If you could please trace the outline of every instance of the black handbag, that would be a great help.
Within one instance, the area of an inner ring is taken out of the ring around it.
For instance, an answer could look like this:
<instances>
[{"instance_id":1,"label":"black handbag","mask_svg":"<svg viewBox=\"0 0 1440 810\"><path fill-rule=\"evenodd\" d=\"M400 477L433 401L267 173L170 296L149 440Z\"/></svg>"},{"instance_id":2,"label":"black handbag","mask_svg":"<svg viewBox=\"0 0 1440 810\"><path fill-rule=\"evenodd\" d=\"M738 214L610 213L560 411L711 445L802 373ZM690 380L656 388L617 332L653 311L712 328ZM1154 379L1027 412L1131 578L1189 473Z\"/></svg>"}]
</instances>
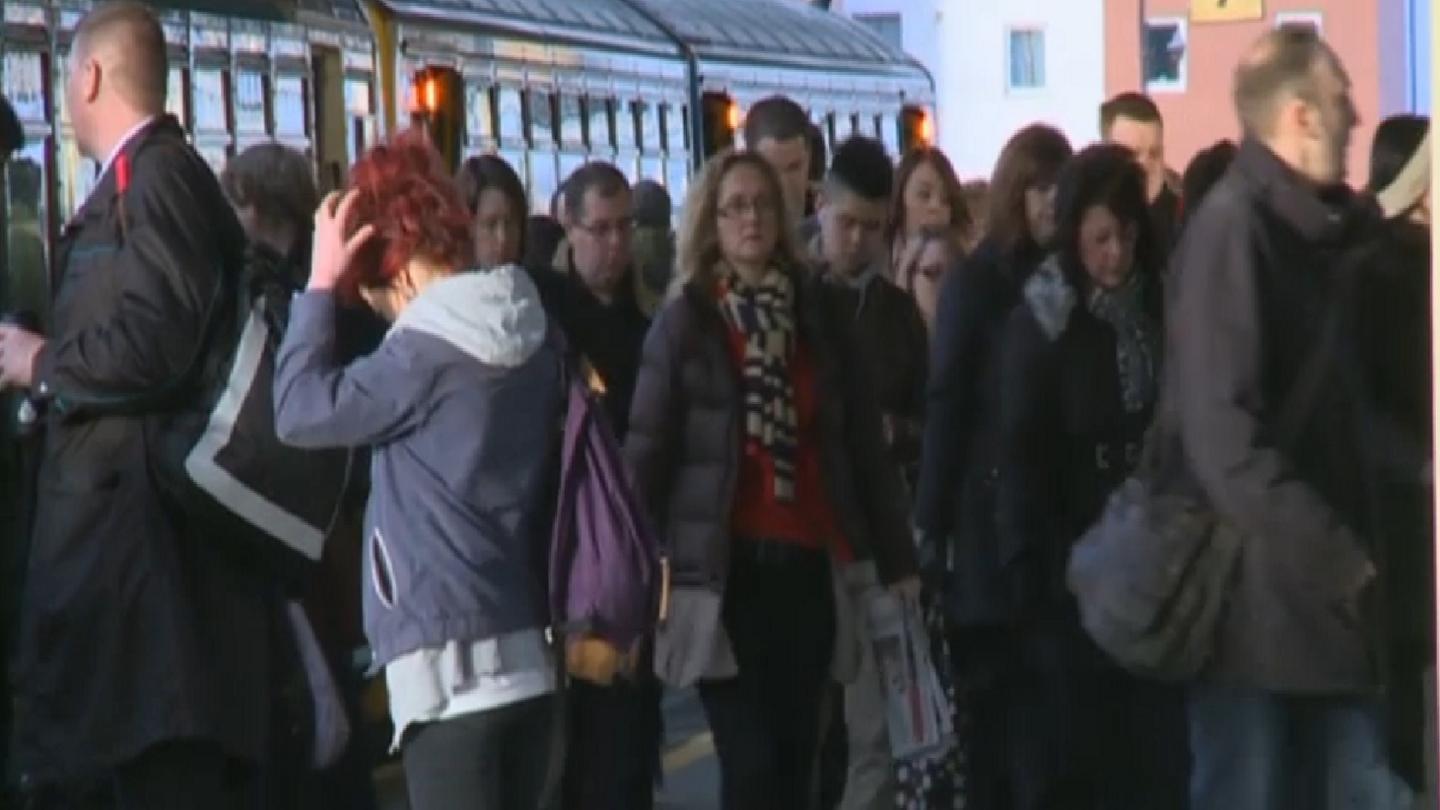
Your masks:
<instances>
[{"instance_id":1,"label":"black handbag","mask_svg":"<svg viewBox=\"0 0 1440 810\"><path fill-rule=\"evenodd\" d=\"M1168 681L1188 681L1200 674L1213 655L1218 630L1246 537L1214 508L1202 488L1186 470L1180 432L1170 404L1173 386L1168 383L1135 473L1112 493L1099 519L1072 547L1067 569L1068 587L1077 599L1082 626L1097 646L1122 667L1139 676ZM1343 320L1344 296L1334 290L1320 336L1285 399L1280 414L1277 437L1281 448L1294 445L1327 378Z\"/></svg>"}]
</instances>

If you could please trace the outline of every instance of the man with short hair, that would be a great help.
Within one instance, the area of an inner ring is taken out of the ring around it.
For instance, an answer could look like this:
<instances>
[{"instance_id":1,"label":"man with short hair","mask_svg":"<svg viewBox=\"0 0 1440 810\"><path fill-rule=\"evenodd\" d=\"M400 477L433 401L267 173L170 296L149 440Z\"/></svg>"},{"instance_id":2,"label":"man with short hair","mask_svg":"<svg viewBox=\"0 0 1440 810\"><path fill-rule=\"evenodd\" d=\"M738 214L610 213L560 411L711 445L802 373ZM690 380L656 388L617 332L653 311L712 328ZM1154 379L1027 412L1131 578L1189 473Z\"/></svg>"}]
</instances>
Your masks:
<instances>
[{"instance_id":1,"label":"man with short hair","mask_svg":"<svg viewBox=\"0 0 1440 810\"><path fill-rule=\"evenodd\" d=\"M1159 109L1152 99L1142 93L1126 92L1113 97L1101 106L1100 125L1102 140L1128 147L1133 152L1145 173L1151 214L1159 247L1168 253L1178 233L1181 201L1171 181L1171 174L1165 162L1164 123Z\"/></svg>"},{"instance_id":2,"label":"man with short hair","mask_svg":"<svg viewBox=\"0 0 1440 810\"><path fill-rule=\"evenodd\" d=\"M203 339L220 283L237 269L245 235L209 167L190 145L177 121L164 114L168 72L164 32L152 12L136 1L97 5L77 26L64 91L80 152L103 165L96 187L66 228L56 252L58 279L48 340L12 326L0 326L0 388L24 388L47 409L37 499L16 654L16 770L36 809L211 810L257 806L270 709L268 648L271 582L243 551L192 518L158 482L177 420L201 418L201 405L188 392L209 385L204 379L180 386L193 370L219 366Z\"/></svg>"},{"instance_id":3,"label":"man with short hair","mask_svg":"<svg viewBox=\"0 0 1440 810\"><path fill-rule=\"evenodd\" d=\"M853 330L856 372L865 377L880 406L892 455L897 466L911 468L918 460L918 441L925 389L927 341L925 328L913 298L888 281L884 271L889 252L884 240L891 202L894 169L882 143L858 135L840 145L824 178L818 204L818 233L809 246L812 261L825 280L845 294L837 296L841 317ZM868 605L882 590L873 560L858 560L843 571L851 598L850 611L860 636L860 669L855 681L846 685L844 717L848 740L848 772L841 808L845 810L887 810L895 805L895 782L887 731L887 713L869 625Z\"/></svg>"},{"instance_id":4,"label":"man with short hair","mask_svg":"<svg viewBox=\"0 0 1440 810\"><path fill-rule=\"evenodd\" d=\"M635 222L633 244L637 274L636 290L642 312L648 317L652 317L664 301L672 278L675 260L675 236L672 224L672 205L669 192L657 182L647 179L637 182L633 188Z\"/></svg>"},{"instance_id":5,"label":"man with short hair","mask_svg":"<svg viewBox=\"0 0 1440 810\"><path fill-rule=\"evenodd\" d=\"M1170 274L1177 285L1169 312L1168 378L1175 387L1168 427L1182 442L1187 472L1223 521L1244 539L1210 663L1190 691L1193 810L1265 810L1409 807L1410 794L1389 766L1378 656L1385 634L1377 608L1385 576L1375 563L1367 477L1359 432L1360 410L1334 308L1346 298L1340 255L1370 223L1371 215L1343 182L1350 136L1357 122L1348 77L1338 57L1311 28L1286 26L1266 34L1244 56L1234 75L1234 100L1245 137L1233 165L1191 220Z\"/></svg>"},{"instance_id":6,"label":"man with short hair","mask_svg":"<svg viewBox=\"0 0 1440 810\"><path fill-rule=\"evenodd\" d=\"M794 101L784 96L776 95L757 102L746 113L744 124L745 148L760 155L775 171L781 183L788 219L792 226L798 227L805 217L811 158L810 138L812 125L804 110Z\"/></svg>"},{"instance_id":7,"label":"man with short hair","mask_svg":"<svg viewBox=\"0 0 1440 810\"><path fill-rule=\"evenodd\" d=\"M624 439L648 321L639 307L632 241L635 221L632 189L624 174L612 164L594 161L575 171L565 182L562 204L567 234L552 270L534 273L548 312L567 334L571 349L588 361L604 385L604 406L619 439ZM631 680L618 679L609 687L576 680L571 683L569 760L566 770L564 807L591 810L643 810L652 806L660 737L660 689L647 660Z\"/></svg>"}]
</instances>

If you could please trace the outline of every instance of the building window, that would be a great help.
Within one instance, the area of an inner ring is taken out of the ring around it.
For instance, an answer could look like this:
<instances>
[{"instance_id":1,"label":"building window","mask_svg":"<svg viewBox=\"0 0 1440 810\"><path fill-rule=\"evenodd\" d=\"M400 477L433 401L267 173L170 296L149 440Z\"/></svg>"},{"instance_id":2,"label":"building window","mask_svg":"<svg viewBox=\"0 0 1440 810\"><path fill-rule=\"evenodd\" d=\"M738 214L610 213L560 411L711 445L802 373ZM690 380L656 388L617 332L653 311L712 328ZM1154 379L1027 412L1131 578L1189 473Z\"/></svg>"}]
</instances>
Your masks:
<instances>
[{"instance_id":1,"label":"building window","mask_svg":"<svg viewBox=\"0 0 1440 810\"><path fill-rule=\"evenodd\" d=\"M1036 90L1045 88L1045 31L1034 28L1011 29L1008 33L1008 87L1012 90Z\"/></svg>"},{"instance_id":2,"label":"building window","mask_svg":"<svg viewBox=\"0 0 1440 810\"><path fill-rule=\"evenodd\" d=\"M1183 92L1187 85L1188 63L1188 32L1187 21L1182 18L1156 18L1147 20L1144 31L1144 70L1145 88L1147 92Z\"/></svg>"},{"instance_id":3,"label":"building window","mask_svg":"<svg viewBox=\"0 0 1440 810\"><path fill-rule=\"evenodd\" d=\"M897 51L903 51L903 27L901 15L897 13L869 13L867 14L856 14L853 18L871 31Z\"/></svg>"}]
</instances>

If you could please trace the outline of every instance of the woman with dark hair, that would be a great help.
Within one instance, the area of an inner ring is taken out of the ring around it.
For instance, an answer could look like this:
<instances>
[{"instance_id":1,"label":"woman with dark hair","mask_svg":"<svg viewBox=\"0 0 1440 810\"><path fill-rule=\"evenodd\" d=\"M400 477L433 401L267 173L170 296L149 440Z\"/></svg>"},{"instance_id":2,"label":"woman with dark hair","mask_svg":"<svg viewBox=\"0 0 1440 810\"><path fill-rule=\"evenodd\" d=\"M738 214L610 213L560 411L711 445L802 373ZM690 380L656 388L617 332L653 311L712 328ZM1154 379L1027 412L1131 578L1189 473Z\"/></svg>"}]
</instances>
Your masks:
<instances>
[{"instance_id":1,"label":"woman with dark hair","mask_svg":"<svg viewBox=\"0 0 1440 810\"><path fill-rule=\"evenodd\" d=\"M1417 791L1425 790L1424 730L1433 724L1434 704L1426 705L1424 683L1434 661L1434 542L1431 494L1433 460L1431 374L1432 370L1430 148L1429 118L1403 114L1382 121L1374 137L1368 187L1386 217L1351 254L1348 266L1354 277L1344 283L1353 293L1360 376L1373 408L1366 443L1374 447L1377 465L1373 472L1375 537L1381 542L1380 575L1390 585L1385 589L1387 682L1385 688L1392 766Z\"/></svg>"},{"instance_id":2,"label":"woman with dark hair","mask_svg":"<svg viewBox=\"0 0 1440 810\"><path fill-rule=\"evenodd\" d=\"M1060 177L1053 252L1024 286L1023 304L1010 315L1002 347L998 493L999 559L1017 615L1012 671L1012 752L1025 777L1015 783L1020 806L1118 810L1185 807L1187 791L1183 691L1133 678L1108 661L1086 636L1064 578L1071 546L1099 515L1109 495L1133 470L1158 401L1162 348L1159 284L1160 255L1147 202L1143 172L1125 146L1096 144L1071 160Z\"/></svg>"},{"instance_id":3,"label":"woman with dark hair","mask_svg":"<svg viewBox=\"0 0 1440 810\"><path fill-rule=\"evenodd\" d=\"M880 414L864 383L850 370L847 331L837 315L840 291L806 272L794 252L781 184L769 163L753 152L716 156L690 190L679 241L677 278L646 339L625 448L639 492L672 554L673 578L669 615L656 637L655 671L668 686L699 689L720 760L724 810L798 810L815 807L816 769L828 683L853 680L857 663L851 605L836 606L835 570L844 563L874 558L882 581L908 599L919 595L902 485L883 441Z\"/></svg>"},{"instance_id":4,"label":"woman with dark hair","mask_svg":"<svg viewBox=\"0 0 1440 810\"><path fill-rule=\"evenodd\" d=\"M922 463L915 508L915 522L921 537L921 558L928 578L943 596L957 678L969 688L961 700L972 705L972 795L975 807L997 807L1007 793L1008 759L992 741L1004 739L1008 701L1004 682L993 675L1008 654L1009 626L1015 619L1004 581L994 520L998 453L995 439L1000 417L999 352L1007 316L1021 302L1021 288L1042 259L1054 229L1054 189L1057 176L1072 150L1066 138L1055 129L1036 124L1014 135L1001 154L992 183L990 234L943 286L935 318Z\"/></svg>"},{"instance_id":5,"label":"woman with dark hair","mask_svg":"<svg viewBox=\"0 0 1440 810\"><path fill-rule=\"evenodd\" d=\"M476 266L487 268L519 263L525 255L527 200L523 185L512 167L502 158L492 155L470 157L460 167L455 180L460 194L471 214Z\"/></svg>"},{"instance_id":6,"label":"woman with dark hair","mask_svg":"<svg viewBox=\"0 0 1440 810\"><path fill-rule=\"evenodd\" d=\"M901 161L896 173L888 236L895 265L907 252L910 242L919 236L922 230L936 227L950 229L956 245L965 250L973 248L977 237L963 188L948 158L938 148L922 147L908 152Z\"/></svg>"},{"instance_id":7,"label":"woman with dark hair","mask_svg":"<svg viewBox=\"0 0 1440 810\"><path fill-rule=\"evenodd\" d=\"M554 667L545 636L544 572L536 566L537 541L545 534L547 484L562 391L561 358L534 283L518 266L475 269L472 218L435 150L421 134L405 133L367 152L351 170L351 190L327 197L316 216L316 242L309 288L296 302L278 362L275 387L276 428L283 441L302 447L372 447L372 483L365 524L364 617L375 664L385 672L397 748L401 748L413 810L517 810L537 807L546 774ZM378 350L346 365L334 353L336 301L357 296L393 324Z\"/></svg>"},{"instance_id":8,"label":"woman with dark hair","mask_svg":"<svg viewBox=\"0 0 1440 810\"><path fill-rule=\"evenodd\" d=\"M281 144L272 142L252 146L228 162L220 178L222 187L235 209L250 241L252 251L262 251L266 259L275 264L297 288L305 283L313 216L319 200L311 163L302 153Z\"/></svg>"},{"instance_id":9,"label":"woman with dark hair","mask_svg":"<svg viewBox=\"0 0 1440 810\"><path fill-rule=\"evenodd\" d=\"M1187 166L1182 176L1181 187L1182 228L1200 207L1206 195L1228 170L1238 152L1238 148L1232 140L1224 139L1195 155Z\"/></svg>"},{"instance_id":10,"label":"woman with dark hair","mask_svg":"<svg viewBox=\"0 0 1440 810\"><path fill-rule=\"evenodd\" d=\"M907 240L907 251L901 257L895 268L895 284L913 297L929 335L934 335L936 311L942 286L952 268L963 259L960 245L956 242L954 230L944 225L924 227Z\"/></svg>"}]
</instances>

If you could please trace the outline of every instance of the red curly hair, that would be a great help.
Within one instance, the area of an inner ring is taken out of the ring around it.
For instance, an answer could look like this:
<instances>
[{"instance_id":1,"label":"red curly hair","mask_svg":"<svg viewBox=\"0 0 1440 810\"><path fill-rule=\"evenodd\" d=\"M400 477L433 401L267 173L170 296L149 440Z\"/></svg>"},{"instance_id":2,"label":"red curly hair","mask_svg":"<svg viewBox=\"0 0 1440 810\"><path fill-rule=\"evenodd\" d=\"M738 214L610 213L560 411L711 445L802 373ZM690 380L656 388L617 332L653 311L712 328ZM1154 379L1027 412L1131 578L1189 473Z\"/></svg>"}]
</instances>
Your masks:
<instances>
[{"instance_id":1,"label":"red curly hair","mask_svg":"<svg viewBox=\"0 0 1440 810\"><path fill-rule=\"evenodd\" d=\"M350 188L360 193L351 211L350 231L371 223L377 230L355 259L347 275L345 289L353 295L361 288L388 287L414 257L459 271L468 267L472 258L471 217L440 155L421 130L408 130L370 149L351 169Z\"/></svg>"}]
</instances>

